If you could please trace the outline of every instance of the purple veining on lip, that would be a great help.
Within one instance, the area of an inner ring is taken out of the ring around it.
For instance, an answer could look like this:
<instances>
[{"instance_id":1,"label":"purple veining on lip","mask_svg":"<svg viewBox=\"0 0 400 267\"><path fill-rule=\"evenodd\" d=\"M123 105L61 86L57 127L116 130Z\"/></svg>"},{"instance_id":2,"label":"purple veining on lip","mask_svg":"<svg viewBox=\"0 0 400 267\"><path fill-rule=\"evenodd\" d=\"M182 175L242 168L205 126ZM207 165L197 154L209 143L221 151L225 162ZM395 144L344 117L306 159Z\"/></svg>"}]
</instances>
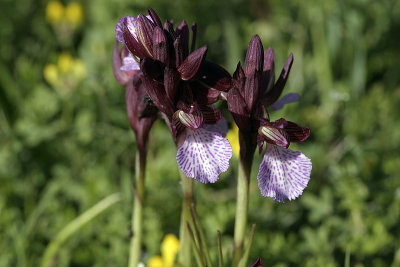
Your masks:
<instances>
[{"instance_id":1,"label":"purple veining on lip","mask_svg":"<svg viewBox=\"0 0 400 267\"><path fill-rule=\"evenodd\" d=\"M232 149L227 139L221 136L219 133L210 131L201 128L194 130L186 129L186 137L184 142L180 148L178 149L176 157L178 165L182 171L187 176L193 178L202 183L215 183L218 179L220 174L229 168L229 161L232 156Z\"/></svg>"},{"instance_id":2,"label":"purple veining on lip","mask_svg":"<svg viewBox=\"0 0 400 267\"><path fill-rule=\"evenodd\" d=\"M301 153L280 147L275 145L267 144L266 151L264 155L262 163L260 165L259 172L257 176L258 181L258 185L262 195L266 197L272 197L275 201L282 202L286 199L292 200L301 195L309 181L312 167L311 160Z\"/></svg>"}]
</instances>

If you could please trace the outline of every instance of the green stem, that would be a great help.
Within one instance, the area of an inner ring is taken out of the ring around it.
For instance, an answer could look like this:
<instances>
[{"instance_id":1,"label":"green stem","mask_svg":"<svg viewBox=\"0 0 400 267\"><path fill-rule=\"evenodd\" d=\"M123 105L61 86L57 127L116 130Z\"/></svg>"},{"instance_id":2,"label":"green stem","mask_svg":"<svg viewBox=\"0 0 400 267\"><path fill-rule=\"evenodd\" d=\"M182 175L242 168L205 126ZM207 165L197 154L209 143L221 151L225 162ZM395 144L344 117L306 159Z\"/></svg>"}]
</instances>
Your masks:
<instances>
[{"instance_id":1,"label":"green stem","mask_svg":"<svg viewBox=\"0 0 400 267\"><path fill-rule=\"evenodd\" d=\"M136 181L134 188L133 209L131 222L132 228L132 235L130 244L129 263L128 267L137 267L139 263L141 257L141 253L143 221L143 214L144 192L145 179L146 157L146 149L138 149L136 153L135 179Z\"/></svg>"},{"instance_id":2,"label":"green stem","mask_svg":"<svg viewBox=\"0 0 400 267\"><path fill-rule=\"evenodd\" d=\"M112 205L121 200L121 197L119 193L115 193L102 200L69 223L59 232L53 240L47 247L43 255L40 266L43 267L51 266L53 264L52 262L57 252L61 246L68 238L82 227L89 222L95 217Z\"/></svg>"},{"instance_id":3,"label":"green stem","mask_svg":"<svg viewBox=\"0 0 400 267\"><path fill-rule=\"evenodd\" d=\"M237 192L236 213L234 235L234 244L232 266L236 267L239 263L243 253L244 241L246 231L247 217L248 213L249 191L250 176L251 168L253 157L253 153L240 153L238 176Z\"/></svg>"},{"instance_id":4,"label":"green stem","mask_svg":"<svg viewBox=\"0 0 400 267\"><path fill-rule=\"evenodd\" d=\"M190 234L187 227L187 222L192 222L189 206L194 203L193 188L194 186L193 179L188 177L181 172L181 179L183 195L182 208L180 227L180 245L179 258L179 262L182 266L189 267L191 266L191 241Z\"/></svg>"}]
</instances>

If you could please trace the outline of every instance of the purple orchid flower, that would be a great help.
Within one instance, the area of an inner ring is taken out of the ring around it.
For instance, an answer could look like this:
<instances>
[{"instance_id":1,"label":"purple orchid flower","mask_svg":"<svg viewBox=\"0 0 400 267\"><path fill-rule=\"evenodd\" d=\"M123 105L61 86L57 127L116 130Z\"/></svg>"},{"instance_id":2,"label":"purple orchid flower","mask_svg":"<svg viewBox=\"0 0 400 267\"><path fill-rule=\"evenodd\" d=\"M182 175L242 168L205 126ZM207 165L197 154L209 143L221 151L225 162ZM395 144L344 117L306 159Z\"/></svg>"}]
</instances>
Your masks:
<instances>
[{"instance_id":1,"label":"purple orchid flower","mask_svg":"<svg viewBox=\"0 0 400 267\"><path fill-rule=\"evenodd\" d=\"M132 128L136 136L137 146L141 153L145 153L148 139L149 132L154 122L158 116L158 112L157 108L146 100L147 95L146 90L141 81L142 71L133 69L125 70L123 61L128 57L130 52L123 46L120 53L119 50L118 42L115 43L113 56L113 70L116 80L122 85L126 87L126 94L125 98L128 117Z\"/></svg>"},{"instance_id":2,"label":"purple orchid flower","mask_svg":"<svg viewBox=\"0 0 400 267\"><path fill-rule=\"evenodd\" d=\"M207 49L206 45L194 51L196 35L196 25L191 26L193 32L190 53L189 52L189 27L184 21L174 30L173 24L167 20L162 26L160 19L153 10L149 8L147 17L141 14L137 17L130 17L122 18L116 27L116 34L117 40L125 45L140 68L143 74L141 81L153 103L161 112L169 127L178 147L177 156L177 162L182 172L202 183L216 182L220 174L228 169L232 151L230 144L220 131L209 131L209 125L217 125L217 128L223 129L220 111L211 105L218 100L219 91L228 91L231 86L231 78L228 72L218 65L205 60Z\"/></svg>"},{"instance_id":3,"label":"purple orchid flower","mask_svg":"<svg viewBox=\"0 0 400 267\"><path fill-rule=\"evenodd\" d=\"M263 267L262 261L261 258L258 258L254 264L250 266L253 267Z\"/></svg>"},{"instance_id":4,"label":"purple orchid flower","mask_svg":"<svg viewBox=\"0 0 400 267\"><path fill-rule=\"evenodd\" d=\"M301 153L289 150L288 148L291 142L301 142L307 139L310 133L310 129L282 119L271 123L266 107L271 106L279 109L285 104L297 100L298 96L290 94L277 101L286 83L293 60L293 55L289 56L278 79L275 84L274 65L274 55L272 47L264 51L259 37L255 35L250 42L246 57L244 70L239 63L233 77L233 88L227 93L223 93L227 99L229 108L239 129L240 155L244 162L251 162L254 151L258 143L261 154L264 142L266 145L266 150L257 175L258 185L262 195L266 197L272 197L275 201L282 202L286 199L292 200L301 195L309 180L312 166L311 160Z\"/></svg>"}]
</instances>

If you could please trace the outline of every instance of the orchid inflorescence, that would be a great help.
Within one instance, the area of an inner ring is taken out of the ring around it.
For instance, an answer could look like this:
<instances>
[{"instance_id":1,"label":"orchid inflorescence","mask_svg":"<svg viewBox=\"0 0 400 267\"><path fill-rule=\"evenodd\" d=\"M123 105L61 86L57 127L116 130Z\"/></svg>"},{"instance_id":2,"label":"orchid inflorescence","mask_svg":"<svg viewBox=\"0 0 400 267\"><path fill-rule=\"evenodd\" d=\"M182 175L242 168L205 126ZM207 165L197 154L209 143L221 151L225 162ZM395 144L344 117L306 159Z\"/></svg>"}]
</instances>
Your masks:
<instances>
[{"instance_id":1,"label":"orchid inflorescence","mask_svg":"<svg viewBox=\"0 0 400 267\"><path fill-rule=\"evenodd\" d=\"M240 155L253 155L257 145L261 154L265 144L265 150L257 177L262 196L271 197L276 201L292 200L301 195L309 180L312 166L310 159L300 152L292 151L288 149L291 142L301 142L307 139L310 134L310 129L282 118L271 122L267 107L274 110L282 108L284 104L298 100L298 94L289 94L279 99L287 80L293 61L293 55L289 56L278 79L275 82L274 53L271 47L264 51L259 36L255 35L250 42L243 69L240 62L232 77L223 67L206 59L207 45L195 50L197 26L192 24L192 37L190 38L189 27L184 20L175 29L173 22L167 20L164 24L153 10L149 8L147 16L140 14L136 17L124 17L117 23L115 32L117 40L114 49L113 69L117 81L126 87L126 98L127 110L131 125L137 137L138 149L144 149L151 125L158 118L164 119L177 146L177 164L185 175L202 183L215 183L219 178L220 174L228 169L229 161L232 156L232 149L226 137L227 124L220 111L212 105L220 100L227 101L228 107L239 129ZM119 43L124 44L120 50Z\"/></svg>"}]
</instances>

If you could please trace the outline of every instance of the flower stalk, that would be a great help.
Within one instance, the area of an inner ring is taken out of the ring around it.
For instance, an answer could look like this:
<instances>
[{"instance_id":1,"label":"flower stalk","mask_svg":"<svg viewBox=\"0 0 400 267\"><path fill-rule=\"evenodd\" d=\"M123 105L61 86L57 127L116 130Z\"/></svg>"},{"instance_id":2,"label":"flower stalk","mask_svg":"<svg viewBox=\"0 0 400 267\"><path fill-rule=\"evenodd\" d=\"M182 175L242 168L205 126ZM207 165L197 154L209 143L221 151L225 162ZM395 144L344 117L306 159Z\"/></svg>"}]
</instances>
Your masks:
<instances>
[{"instance_id":1,"label":"flower stalk","mask_svg":"<svg viewBox=\"0 0 400 267\"><path fill-rule=\"evenodd\" d=\"M194 196L193 192L194 186L194 181L181 172L180 171L183 196L182 203L182 207L180 227L180 249L178 258L180 265L190 267L191 265L191 240L190 233L187 227L187 223L192 224L192 220L189 207L194 203Z\"/></svg>"},{"instance_id":2,"label":"flower stalk","mask_svg":"<svg viewBox=\"0 0 400 267\"><path fill-rule=\"evenodd\" d=\"M128 267L137 267L140 260L141 254L141 248L143 232L143 210L144 204L145 182L145 173L146 163L147 149L138 149L136 153L135 172L134 198L133 199L133 210L131 222L132 226L132 235L130 244L129 263Z\"/></svg>"},{"instance_id":3,"label":"flower stalk","mask_svg":"<svg viewBox=\"0 0 400 267\"><path fill-rule=\"evenodd\" d=\"M246 233L247 218L248 214L249 192L250 176L254 150L250 148L250 151L244 151L244 149L241 149L239 160L237 191L236 212L234 234L234 246L233 253L232 266L238 266L243 254L244 241Z\"/></svg>"}]
</instances>

